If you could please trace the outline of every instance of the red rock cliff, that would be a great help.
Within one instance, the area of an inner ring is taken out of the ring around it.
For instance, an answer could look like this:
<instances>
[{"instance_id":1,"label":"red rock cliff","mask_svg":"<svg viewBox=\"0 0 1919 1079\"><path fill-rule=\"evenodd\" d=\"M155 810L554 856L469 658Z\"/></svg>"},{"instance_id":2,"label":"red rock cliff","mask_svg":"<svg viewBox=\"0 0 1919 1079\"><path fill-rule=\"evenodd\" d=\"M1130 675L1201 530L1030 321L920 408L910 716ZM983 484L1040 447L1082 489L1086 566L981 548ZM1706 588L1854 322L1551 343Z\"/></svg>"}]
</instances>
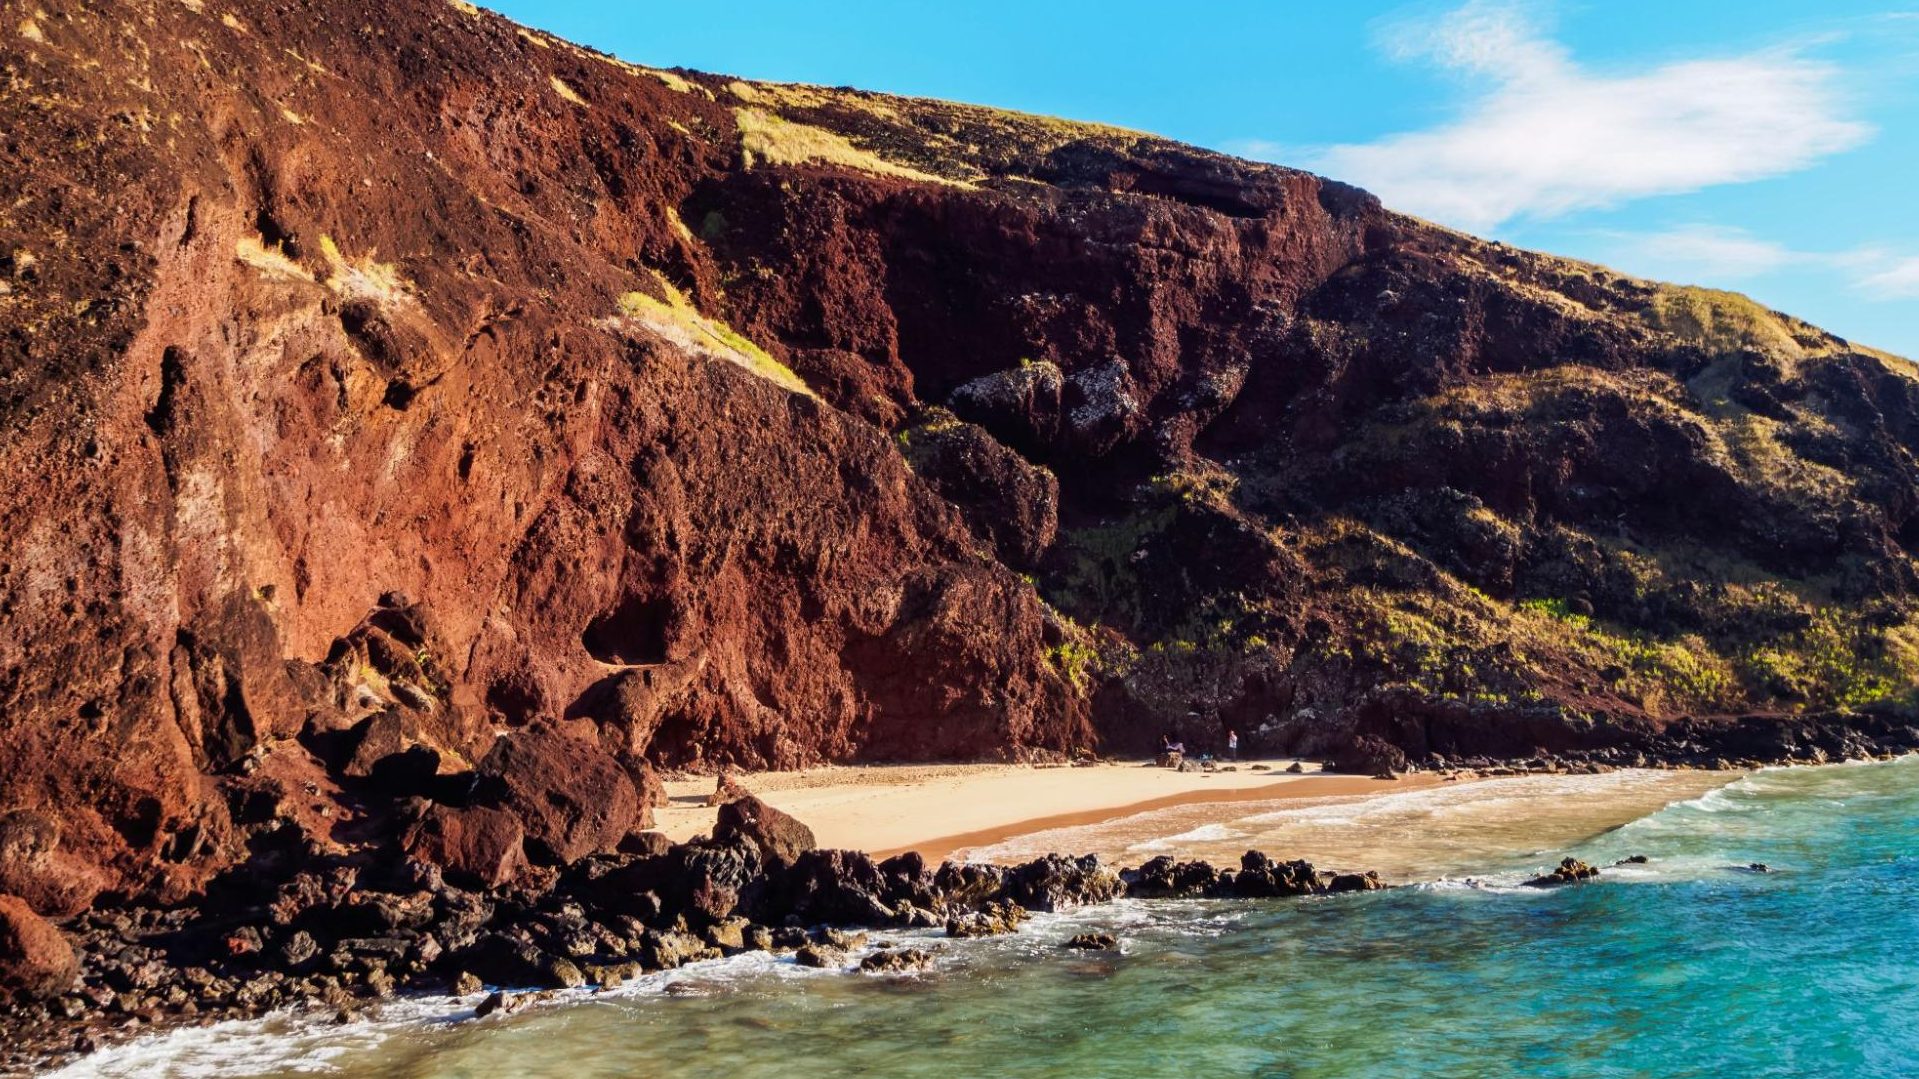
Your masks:
<instances>
[{"instance_id":1,"label":"red rock cliff","mask_svg":"<svg viewBox=\"0 0 1919 1079\"><path fill-rule=\"evenodd\" d=\"M630 767L1060 754L1180 722L1308 749L1384 710L1430 734L1495 728L1494 751L1656 725L1680 713L1872 703L1907 693L1915 663L1908 597L1919 530L1919 388L1903 365L1731 297L1665 288L1468 239L1392 215L1354 188L1125 132L942 103L639 69L445 0L394 3L129 0L109 6L6 5L0 303L0 828L42 838L0 868L0 888L68 910L99 889L182 896L282 819L322 842L348 842L355 810L341 745L379 714L453 775L481 762L497 734L548 716Z\"/></svg>"}]
</instances>

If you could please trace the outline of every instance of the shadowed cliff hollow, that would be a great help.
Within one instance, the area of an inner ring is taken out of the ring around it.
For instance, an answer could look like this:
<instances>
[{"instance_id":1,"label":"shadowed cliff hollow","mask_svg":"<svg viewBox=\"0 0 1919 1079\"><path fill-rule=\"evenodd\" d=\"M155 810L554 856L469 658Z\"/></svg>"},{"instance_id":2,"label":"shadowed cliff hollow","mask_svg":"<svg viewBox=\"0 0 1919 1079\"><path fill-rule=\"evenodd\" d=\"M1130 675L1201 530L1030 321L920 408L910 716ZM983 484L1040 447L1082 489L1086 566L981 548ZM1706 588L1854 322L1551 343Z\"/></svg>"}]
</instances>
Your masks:
<instances>
[{"instance_id":1,"label":"shadowed cliff hollow","mask_svg":"<svg viewBox=\"0 0 1919 1079\"><path fill-rule=\"evenodd\" d=\"M0 828L24 854L0 863L0 888L59 912L106 891L179 898L278 833L319 845L353 842L374 735L454 778L485 760L499 732L551 721L647 787L652 766L792 766L825 760L1037 756L1137 747L1171 723L1202 742L1228 724L1264 747L1319 752L1377 733L1417 755L1634 744L1689 718L1910 708L1919 656L1912 601L1919 534L1919 385L1906 365L1730 295L1660 285L1476 240L1391 213L1358 189L1133 133L958 105L636 68L447 0L126 0L109 5L6 3L0 50L0 430Z\"/></svg>"}]
</instances>

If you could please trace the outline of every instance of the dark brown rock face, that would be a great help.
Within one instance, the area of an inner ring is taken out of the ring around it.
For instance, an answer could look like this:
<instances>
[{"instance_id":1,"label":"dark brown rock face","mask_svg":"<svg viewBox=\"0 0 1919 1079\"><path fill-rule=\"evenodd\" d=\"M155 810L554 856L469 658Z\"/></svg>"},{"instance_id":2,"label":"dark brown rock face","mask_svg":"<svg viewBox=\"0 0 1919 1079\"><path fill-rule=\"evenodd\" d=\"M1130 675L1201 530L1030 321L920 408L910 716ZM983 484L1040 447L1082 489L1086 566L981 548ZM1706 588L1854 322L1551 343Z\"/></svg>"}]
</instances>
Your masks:
<instances>
[{"instance_id":1,"label":"dark brown rock face","mask_svg":"<svg viewBox=\"0 0 1919 1079\"><path fill-rule=\"evenodd\" d=\"M65 988L74 980L78 970L77 959L72 947L56 928L37 915L18 897L0 894L0 993L31 997L49 995Z\"/></svg>"},{"instance_id":2,"label":"dark brown rock face","mask_svg":"<svg viewBox=\"0 0 1919 1079\"><path fill-rule=\"evenodd\" d=\"M581 746L500 759L484 779L543 859L609 849L644 820L651 767L788 767L824 761L1058 757L1095 744L1139 750L1172 724L1196 747L1233 726L1252 747L1322 753L1368 734L1420 755L1649 746L1679 719L1911 708L1919 661L1909 646L1919 533L1919 386L1906 365L1735 297L1658 285L1429 228L1342 184L1125 132L957 105L640 69L445 0L126 1L38 15L0 42L8 164L0 178L0 745L0 814L44 814L58 846L0 855L0 882L50 912L109 892L172 901L193 895L286 819L313 845L359 843L406 796L466 805L477 766L543 720L575 725Z\"/></svg>"},{"instance_id":3,"label":"dark brown rock face","mask_svg":"<svg viewBox=\"0 0 1919 1079\"><path fill-rule=\"evenodd\" d=\"M1059 483L1052 473L994 439L984 427L955 421L945 413L899 434L902 451L918 476L925 478L940 495L958 506L976 531L992 540L998 559L1013 567L1028 568L1038 565L1058 534Z\"/></svg>"},{"instance_id":4,"label":"dark brown rock face","mask_svg":"<svg viewBox=\"0 0 1919 1079\"><path fill-rule=\"evenodd\" d=\"M476 797L509 813L523 825L529 853L544 861L566 865L590 854L612 852L628 833L641 825L641 800L625 770L597 745L551 724L543 724L501 736L477 769Z\"/></svg>"},{"instance_id":5,"label":"dark brown rock face","mask_svg":"<svg viewBox=\"0 0 1919 1079\"><path fill-rule=\"evenodd\" d=\"M510 882L527 864L523 848L525 833L518 817L508 811L482 806L460 809L435 805L405 836L403 846L410 857L441 868L450 878L470 886L497 887Z\"/></svg>"}]
</instances>

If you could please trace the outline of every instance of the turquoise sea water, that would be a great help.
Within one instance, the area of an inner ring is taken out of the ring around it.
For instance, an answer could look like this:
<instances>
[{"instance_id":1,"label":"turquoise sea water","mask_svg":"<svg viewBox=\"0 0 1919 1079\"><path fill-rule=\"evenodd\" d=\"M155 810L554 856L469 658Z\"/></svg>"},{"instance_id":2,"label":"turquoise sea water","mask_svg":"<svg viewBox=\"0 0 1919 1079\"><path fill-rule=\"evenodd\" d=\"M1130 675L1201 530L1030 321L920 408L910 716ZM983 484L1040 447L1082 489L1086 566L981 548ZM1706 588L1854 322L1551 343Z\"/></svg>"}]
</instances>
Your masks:
<instances>
[{"instance_id":1,"label":"turquoise sea water","mask_svg":"<svg viewBox=\"0 0 1919 1079\"><path fill-rule=\"evenodd\" d=\"M1647 866L1608 868L1598 883L1546 892L1513 886L1543 861L1538 851L1489 858L1474 877L1367 895L1271 904L1131 902L1044 921L1018 937L943 946L940 967L928 975L886 978L805 971L767 957L744 957L651 979L642 986L478 1022L456 1002L415 1003L376 1021L342 1029L284 1021L189 1032L103 1057L73 1074L471 1077L726 1076L1080 1077L1097 1076L1919 1076L1919 759L1893 763L1760 772L1588 839L1566 851L1599 865L1643 853ZM1118 934L1121 954L1081 955L1059 949L1063 937L1093 926Z\"/></svg>"}]
</instances>

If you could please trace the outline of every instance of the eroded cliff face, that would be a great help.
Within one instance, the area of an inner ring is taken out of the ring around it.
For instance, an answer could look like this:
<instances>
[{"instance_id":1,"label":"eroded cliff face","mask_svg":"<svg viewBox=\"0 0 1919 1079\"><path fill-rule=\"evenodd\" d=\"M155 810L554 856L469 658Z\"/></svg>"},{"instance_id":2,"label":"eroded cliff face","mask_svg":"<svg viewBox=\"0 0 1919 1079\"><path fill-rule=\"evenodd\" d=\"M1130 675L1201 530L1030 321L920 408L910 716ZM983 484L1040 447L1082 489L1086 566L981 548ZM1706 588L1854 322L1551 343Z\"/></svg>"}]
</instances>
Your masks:
<instances>
[{"instance_id":1,"label":"eroded cliff face","mask_svg":"<svg viewBox=\"0 0 1919 1079\"><path fill-rule=\"evenodd\" d=\"M956 105L639 69L445 0L379 4L131 0L108 6L6 4L0 291L0 829L14 836L0 886L56 913L108 891L179 898L288 827L309 844L351 844L376 816L346 752L378 715L458 778L486 757L499 734L549 719L641 778L654 766L1049 755L1138 744L1172 722L1198 740L1229 724L1275 748L1320 749L1367 729L1432 752L1511 751L1642 738L1680 715L1898 705L1919 669L1909 603L1919 531L1919 387L1905 366L1733 297L1658 286L1473 240L1397 216L1347 186L1124 132Z\"/></svg>"}]
</instances>

